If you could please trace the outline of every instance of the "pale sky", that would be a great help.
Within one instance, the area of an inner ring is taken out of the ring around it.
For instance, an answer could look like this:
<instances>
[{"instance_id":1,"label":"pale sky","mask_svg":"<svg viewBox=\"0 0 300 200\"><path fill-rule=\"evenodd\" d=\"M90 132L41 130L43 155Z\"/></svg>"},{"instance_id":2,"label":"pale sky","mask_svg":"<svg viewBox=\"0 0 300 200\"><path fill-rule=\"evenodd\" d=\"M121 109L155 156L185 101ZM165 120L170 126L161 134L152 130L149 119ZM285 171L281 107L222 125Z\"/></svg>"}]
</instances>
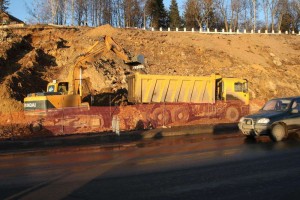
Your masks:
<instances>
[{"instance_id":1,"label":"pale sky","mask_svg":"<svg viewBox=\"0 0 300 200\"><path fill-rule=\"evenodd\" d=\"M8 12L15 17L25 22L27 22L30 17L29 16L27 12L26 5L25 7L25 2L29 5L31 5L31 2L35 1L33 0L10 0L10 4L9 7ZM169 9L169 6L171 2L171 0L164 0L164 4L166 9ZM179 8L179 10L180 10L184 9L182 7L183 3L181 3L185 1L186 0L177 0Z\"/></svg>"},{"instance_id":2,"label":"pale sky","mask_svg":"<svg viewBox=\"0 0 300 200\"><path fill-rule=\"evenodd\" d=\"M10 4L9 7L8 12L15 17L25 22L27 21L25 20L29 18L27 12L26 5L25 7L25 2L27 2L29 6L33 0L10 0Z\"/></svg>"}]
</instances>

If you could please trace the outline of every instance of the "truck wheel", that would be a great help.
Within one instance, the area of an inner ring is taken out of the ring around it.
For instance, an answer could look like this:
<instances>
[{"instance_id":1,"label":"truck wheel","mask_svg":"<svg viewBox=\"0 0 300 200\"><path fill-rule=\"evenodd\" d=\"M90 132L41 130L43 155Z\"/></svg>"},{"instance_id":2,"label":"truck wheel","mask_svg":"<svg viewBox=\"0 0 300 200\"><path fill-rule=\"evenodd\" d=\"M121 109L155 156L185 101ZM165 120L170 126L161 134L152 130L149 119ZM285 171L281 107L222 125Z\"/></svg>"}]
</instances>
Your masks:
<instances>
[{"instance_id":1,"label":"truck wheel","mask_svg":"<svg viewBox=\"0 0 300 200\"><path fill-rule=\"evenodd\" d=\"M168 110L162 107L158 107L157 109L156 107L152 113L152 118L156 123L156 124L161 126L162 125L168 125L166 124L170 123L170 118L171 120L170 114Z\"/></svg>"},{"instance_id":2,"label":"truck wheel","mask_svg":"<svg viewBox=\"0 0 300 200\"><path fill-rule=\"evenodd\" d=\"M176 108L172 109L171 113L172 117L172 122L187 122L189 120L190 116L189 108L187 107L174 107Z\"/></svg>"},{"instance_id":3,"label":"truck wheel","mask_svg":"<svg viewBox=\"0 0 300 200\"><path fill-rule=\"evenodd\" d=\"M34 122L32 123L31 123L29 127L32 134L33 133L37 133L42 130L42 124L39 122Z\"/></svg>"},{"instance_id":4,"label":"truck wheel","mask_svg":"<svg viewBox=\"0 0 300 200\"><path fill-rule=\"evenodd\" d=\"M281 141L285 138L287 137L287 133L286 128L283 124L277 124L273 126L271 132L270 138L274 141L277 142Z\"/></svg>"},{"instance_id":5,"label":"truck wheel","mask_svg":"<svg viewBox=\"0 0 300 200\"><path fill-rule=\"evenodd\" d=\"M225 114L225 118L231 122L235 122L238 121L238 120L240 116L238 108L231 106L229 107L228 107Z\"/></svg>"}]
</instances>

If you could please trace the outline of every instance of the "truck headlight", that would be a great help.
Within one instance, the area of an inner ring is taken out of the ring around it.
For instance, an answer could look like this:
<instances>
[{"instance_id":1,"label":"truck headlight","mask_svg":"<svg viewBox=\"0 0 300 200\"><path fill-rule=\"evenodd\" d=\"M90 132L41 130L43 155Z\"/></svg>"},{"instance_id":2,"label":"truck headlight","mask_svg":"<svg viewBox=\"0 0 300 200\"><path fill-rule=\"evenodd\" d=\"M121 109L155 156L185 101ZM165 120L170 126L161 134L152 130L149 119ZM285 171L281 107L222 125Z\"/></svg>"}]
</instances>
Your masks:
<instances>
[{"instance_id":1,"label":"truck headlight","mask_svg":"<svg viewBox=\"0 0 300 200\"><path fill-rule=\"evenodd\" d=\"M262 118L258 120L257 123L264 124L270 123L268 122L271 121L267 118Z\"/></svg>"},{"instance_id":2,"label":"truck headlight","mask_svg":"<svg viewBox=\"0 0 300 200\"><path fill-rule=\"evenodd\" d=\"M239 122L242 123L244 121L244 117L240 118Z\"/></svg>"}]
</instances>

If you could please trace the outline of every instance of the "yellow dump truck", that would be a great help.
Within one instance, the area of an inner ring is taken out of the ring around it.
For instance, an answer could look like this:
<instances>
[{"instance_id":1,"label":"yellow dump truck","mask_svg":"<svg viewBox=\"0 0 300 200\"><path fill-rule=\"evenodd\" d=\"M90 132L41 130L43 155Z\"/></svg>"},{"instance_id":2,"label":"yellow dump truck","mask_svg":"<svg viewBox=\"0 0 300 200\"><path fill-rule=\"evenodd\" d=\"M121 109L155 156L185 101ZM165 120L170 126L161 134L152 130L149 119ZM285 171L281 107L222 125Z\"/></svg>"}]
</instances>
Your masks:
<instances>
[{"instance_id":1,"label":"yellow dump truck","mask_svg":"<svg viewBox=\"0 0 300 200\"><path fill-rule=\"evenodd\" d=\"M224 78L219 75L213 74L209 76L182 76L160 75L154 75L135 73L135 74L127 76L128 88L127 98L122 98L124 106L116 106L112 102L113 107L107 107L90 103L83 102L78 94L68 94L69 87L68 82L50 83L48 85L46 93L38 93L32 94L25 98L24 105L26 113L38 114L42 116L43 120L30 126L32 130L40 131L43 127L48 125L47 129L54 132L55 128L48 126L64 127L64 133L68 129L72 132L80 130L84 132L110 130L114 116L118 116L120 120L121 130L129 130L139 128L145 128L162 126L171 124L184 125L188 122L202 118L208 119L215 118L219 118L218 123L225 119L232 122L238 121L240 117L248 114L249 108L248 80L236 78ZM80 128L85 126L85 130Z\"/></svg>"},{"instance_id":2,"label":"yellow dump truck","mask_svg":"<svg viewBox=\"0 0 300 200\"><path fill-rule=\"evenodd\" d=\"M178 121L184 122L188 121L191 117L221 117L233 122L238 120L243 115L247 114L249 109L249 102L248 81L244 79L234 78L224 78L219 75L213 74L209 76L185 76L149 75L137 73L128 77L128 102L132 104L145 104L160 105L158 106L154 106L151 110L152 118L160 125Z\"/></svg>"}]
</instances>

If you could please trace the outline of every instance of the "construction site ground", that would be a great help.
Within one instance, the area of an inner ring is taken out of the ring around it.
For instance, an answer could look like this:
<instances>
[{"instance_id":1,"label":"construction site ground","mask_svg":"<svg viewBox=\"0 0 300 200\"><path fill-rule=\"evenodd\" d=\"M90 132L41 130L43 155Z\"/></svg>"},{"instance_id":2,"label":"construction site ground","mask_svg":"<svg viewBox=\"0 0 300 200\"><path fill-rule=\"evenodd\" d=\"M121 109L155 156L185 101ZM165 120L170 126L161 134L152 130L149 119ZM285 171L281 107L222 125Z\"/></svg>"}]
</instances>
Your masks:
<instances>
[{"instance_id":1,"label":"construction site ground","mask_svg":"<svg viewBox=\"0 0 300 200\"><path fill-rule=\"evenodd\" d=\"M45 90L47 83L53 80L63 81L67 79L70 67L75 63L76 59L97 41L102 40L104 35L112 36L125 50L133 54L144 54L146 62L144 72L151 74L185 75L192 76L203 76L215 73L225 77L233 77L244 78L249 81L250 99L250 113L258 110L268 98L300 95L300 35L254 34L235 34L231 35L213 34L204 34L188 32L156 32L134 29L114 28L108 25L97 27L55 27L43 25L35 25L22 28L6 29L0 29L0 92L0 112L1 116L0 123L2 127L24 119L23 110L23 99L28 94ZM85 79L86 94L90 92L97 95L109 88L118 89L127 87L125 76L136 72L112 52L107 51L93 58L90 62L86 63L86 69L82 72ZM8 130L0 129L0 138L12 138ZM27 133L19 131L20 136ZM18 130L18 126L14 124L14 129Z\"/></svg>"}]
</instances>

